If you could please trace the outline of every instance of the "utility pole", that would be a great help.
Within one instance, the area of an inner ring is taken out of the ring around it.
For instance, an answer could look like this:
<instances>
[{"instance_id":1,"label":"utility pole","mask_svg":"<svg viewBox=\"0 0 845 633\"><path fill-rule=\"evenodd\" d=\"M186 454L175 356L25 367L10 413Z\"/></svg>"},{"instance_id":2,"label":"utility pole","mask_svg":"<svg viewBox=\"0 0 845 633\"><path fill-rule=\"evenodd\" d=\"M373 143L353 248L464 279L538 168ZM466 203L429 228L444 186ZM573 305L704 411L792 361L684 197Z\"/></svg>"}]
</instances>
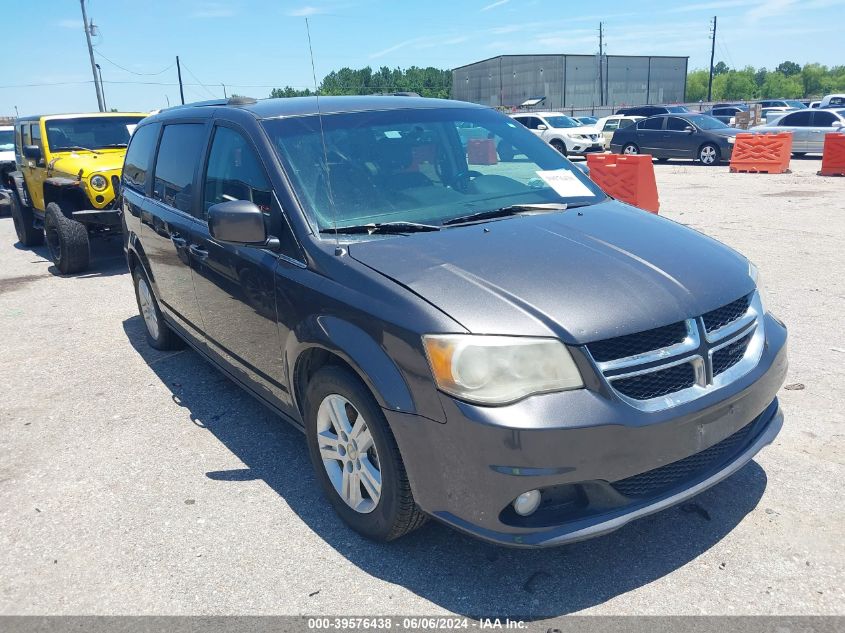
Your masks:
<instances>
[{"instance_id":1,"label":"utility pole","mask_svg":"<svg viewBox=\"0 0 845 633\"><path fill-rule=\"evenodd\" d=\"M603 23L600 21L599 30L599 73L600 95L600 106L604 106L604 91L603 68Z\"/></svg>"},{"instance_id":2,"label":"utility pole","mask_svg":"<svg viewBox=\"0 0 845 633\"><path fill-rule=\"evenodd\" d=\"M89 24L85 6L85 0L80 0L83 19L83 24L85 31L89 55L94 82L95 89L97 96L99 111L104 112L105 110L99 82L97 72L91 40L91 32L93 25Z\"/></svg>"},{"instance_id":3,"label":"utility pole","mask_svg":"<svg viewBox=\"0 0 845 633\"><path fill-rule=\"evenodd\" d=\"M712 35L710 64L708 88L708 94L707 98L708 102L712 102L712 89L714 69L714 64L715 44L716 38L717 16L714 15L712 25Z\"/></svg>"},{"instance_id":4,"label":"utility pole","mask_svg":"<svg viewBox=\"0 0 845 633\"><path fill-rule=\"evenodd\" d=\"M179 56L176 56L176 61L178 78L180 90L180 95L182 106L185 103L184 98L183 86L182 82L181 69L179 58Z\"/></svg>"},{"instance_id":5,"label":"utility pole","mask_svg":"<svg viewBox=\"0 0 845 633\"><path fill-rule=\"evenodd\" d=\"M101 66L97 63L95 64L99 77L100 90L102 99L103 111L107 111L108 108L107 105L104 92L104 88L102 76Z\"/></svg>"},{"instance_id":6,"label":"utility pole","mask_svg":"<svg viewBox=\"0 0 845 633\"><path fill-rule=\"evenodd\" d=\"M223 88L224 96L225 99L228 99L227 95L226 88L225 84L220 83Z\"/></svg>"}]
</instances>

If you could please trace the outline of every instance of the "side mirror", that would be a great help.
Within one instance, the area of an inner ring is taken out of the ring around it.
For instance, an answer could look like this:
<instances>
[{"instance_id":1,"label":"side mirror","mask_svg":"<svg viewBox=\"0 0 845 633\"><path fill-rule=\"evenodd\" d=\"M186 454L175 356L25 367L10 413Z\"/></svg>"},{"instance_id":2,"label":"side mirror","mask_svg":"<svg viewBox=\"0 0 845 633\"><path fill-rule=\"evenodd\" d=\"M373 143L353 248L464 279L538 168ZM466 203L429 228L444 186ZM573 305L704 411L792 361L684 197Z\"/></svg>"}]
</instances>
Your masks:
<instances>
[{"instance_id":1,"label":"side mirror","mask_svg":"<svg viewBox=\"0 0 845 633\"><path fill-rule=\"evenodd\" d=\"M548 127L547 126L543 124L540 124L535 128L539 131L544 131L548 129Z\"/></svg>"},{"instance_id":2,"label":"side mirror","mask_svg":"<svg viewBox=\"0 0 845 633\"><path fill-rule=\"evenodd\" d=\"M38 145L25 145L23 148L24 157L30 160L36 161L40 161L43 157L41 149Z\"/></svg>"},{"instance_id":3,"label":"side mirror","mask_svg":"<svg viewBox=\"0 0 845 633\"><path fill-rule=\"evenodd\" d=\"M695 128L691 126L686 126L683 130L689 134L691 134L695 133Z\"/></svg>"},{"instance_id":4,"label":"side mirror","mask_svg":"<svg viewBox=\"0 0 845 633\"><path fill-rule=\"evenodd\" d=\"M210 235L219 241L246 245L262 246L267 244L267 235L264 220L264 214L252 201L235 200L216 204L210 207L208 213L208 222Z\"/></svg>"}]
</instances>

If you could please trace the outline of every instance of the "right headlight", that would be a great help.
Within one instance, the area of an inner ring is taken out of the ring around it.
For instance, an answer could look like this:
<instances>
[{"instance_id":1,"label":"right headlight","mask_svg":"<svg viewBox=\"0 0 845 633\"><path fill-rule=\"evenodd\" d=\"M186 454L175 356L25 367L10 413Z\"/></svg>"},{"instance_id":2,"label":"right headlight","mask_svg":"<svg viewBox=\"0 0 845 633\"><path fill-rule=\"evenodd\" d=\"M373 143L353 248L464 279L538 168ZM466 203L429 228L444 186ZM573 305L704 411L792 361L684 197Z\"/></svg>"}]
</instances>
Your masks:
<instances>
[{"instance_id":1,"label":"right headlight","mask_svg":"<svg viewBox=\"0 0 845 633\"><path fill-rule=\"evenodd\" d=\"M425 335L423 340L428 360L437 385L443 391L462 399L482 404L505 404L532 394L581 388L584 382L566 346L556 339L477 335Z\"/></svg>"}]
</instances>

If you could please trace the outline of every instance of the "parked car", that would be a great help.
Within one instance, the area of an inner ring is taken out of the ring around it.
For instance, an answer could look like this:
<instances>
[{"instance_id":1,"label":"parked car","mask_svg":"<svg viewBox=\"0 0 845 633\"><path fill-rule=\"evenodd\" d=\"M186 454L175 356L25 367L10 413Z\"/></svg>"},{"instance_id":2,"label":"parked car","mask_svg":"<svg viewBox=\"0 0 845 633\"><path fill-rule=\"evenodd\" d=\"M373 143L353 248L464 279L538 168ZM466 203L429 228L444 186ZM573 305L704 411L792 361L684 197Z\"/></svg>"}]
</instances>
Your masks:
<instances>
[{"instance_id":1,"label":"parked car","mask_svg":"<svg viewBox=\"0 0 845 633\"><path fill-rule=\"evenodd\" d=\"M824 96L819 105L820 108L838 108L845 107L845 94L832 94Z\"/></svg>"},{"instance_id":2,"label":"parked car","mask_svg":"<svg viewBox=\"0 0 845 633\"><path fill-rule=\"evenodd\" d=\"M688 107L681 105L645 105L639 106L624 107L617 110L616 114L621 115L649 117L660 114L683 113L693 112Z\"/></svg>"},{"instance_id":3,"label":"parked car","mask_svg":"<svg viewBox=\"0 0 845 633\"><path fill-rule=\"evenodd\" d=\"M783 421L776 397L786 372L786 329L763 305L755 268L739 253L684 226L610 199L558 152L497 111L473 104L410 97L368 96L307 98L228 102L172 108L141 122L132 138L123 175L124 241L143 325L150 345L163 350L184 341L290 423L303 430L317 481L334 509L351 527L367 537L389 541L420 526L428 515L479 538L523 548L554 545L606 533L647 514L682 502L740 469L777 434ZM468 122L514 148L521 160L470 167L459 141L459 126Z\"/></svg>"},{"instance_id":4,"label":"parked car","mask_svg":"<svg viewBox=\"0 0 845 633\"><path fill-rule=\"evenodd\" d=\"M738 113L748 111L748 106L741 104L736 104L734 105L724 105L712 108L712 109L703 113L706 114L730 126L735 125L735 118Z\"/></svg>"},{"instance_id":5,"label":"parked car","mask_svg":"<svg viewBox=\"0 0 845 633\"><path fill-rule=\"evenodd\" d=\"M792 152L794 156L802 156L808 153L820 154L823 152L824 140L826 134L845 131L845 109L805 109L789 113L768 124L754 128L754 133L779 132L789 132L793 133Z\"/></svg>"},{"instance_id":6,"label":"parked car","mask_svg":"<svg viewBox=\"0 0 845 633\"><path fill-rule=\"evenodd\" d=\"M11 207L11 175L16 169L14 151L14 130L13 126L0 126L0 213L5 213Z\"/></svg>"},{"instance_id":7,"label":"parked car","mask_svg":"<svg viewBox=\"0 0 845 633\"><path fill-rule=\"evenodd\" d=\"M12 214L18 241L26 247L41 244L46 240L50 256L58 271L64 274L76 273L87 269L90 257L89 236L112 233L120 229L118 200L117 196L124 157L130 136L135 127L146 115L139 113L94 113L22 117L15 121L15 152L17 171L13 173Z\"/></svg>"},{"instance_id":8,"label":"parked car","mask_svg":"<svg viewBox=\"0 0 845 633\"><path fill-rule=\"evenodd\" d=\"M578 116L573 118L580 123L585 126L595 126L598 120L598 117L588 116Z\"/></svg>"},{"instance_id":9,"label":"parked car","mask_svg":"<svg viewBox=\"0 0 845 633\"><path fill-rule=\"evenodd\" d=\"M659 159L682 158L697 160L704 165L713 166L730 159L737 130L728 126L714 118L703 114L687 114L683 115L659 115L642 120L635 125L615 131L611 145L611 151L615 153L632 154L649 154Z\"/></svg>"},{"instance_id":10,"label":"parked car","mask_svg":"<svg viewBox=\"0 0 845 633\"><path fill-rule=\"evenodd\" d=\"M761 108L766 108L781 107L793 109L804 109L808 106L799 100L791 99L769 99L767 100L761 100L757 102L761 104Z\"/></svg>"},{"instance_id":11,"label":"parked car","mask_svg":"<svg viewBox=\"0 0 845 633\"><path fill-rule=\"evenodd\" d=\"M809 108L816 109L820 107L820 101L813 101L809 103Z\"/></svg>"},{"instance_id":12,"label":"parked car","mask_svg":"<svg viewBox=\"0 0 845 633\"><path fill-rule=\"evenodd\" d=\"M530 112L510 115L517 121L564 155L583 155L588 153L604 151L600 133L595 127L582 125L575 119L556 112Z\"/></svg>"},{"instance_id":13,"label":"parked car","mask_svg":"<svg viewBox=\"0 0 845 633\"><path fill-rule=\"evenodd\" d=\"M612 138L614 133L617 129L627 127L646 117L637 116L633 115L629 116L623 115L610 115L599 119L595 126L599 130L602 135L603 146L605 150L610 149Z\"/></svg>"}]
</instances>

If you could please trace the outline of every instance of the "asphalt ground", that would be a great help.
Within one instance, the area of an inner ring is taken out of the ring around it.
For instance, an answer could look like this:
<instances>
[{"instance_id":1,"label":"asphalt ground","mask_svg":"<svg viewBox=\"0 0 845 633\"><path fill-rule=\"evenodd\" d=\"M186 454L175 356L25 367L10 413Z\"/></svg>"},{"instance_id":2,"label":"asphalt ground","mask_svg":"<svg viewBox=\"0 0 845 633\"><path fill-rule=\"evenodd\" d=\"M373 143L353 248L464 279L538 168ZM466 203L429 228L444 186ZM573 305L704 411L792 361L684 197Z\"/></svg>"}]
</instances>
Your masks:
<instances>
[{"instance_id":1,"label":"asphalt ground","mask_svg":"<svg viewBox=\"0 0 845 633\"><path fill-rule=\"evenodd\" d=\"M781 175L729 174L727 167L708 168L686 163L656 164L662 214L724 241L749 256L763 272L770 309L790 326L789 387L779 393L786 421L779 438L739 473L684 505L640 520L612 534L570 546L540 551L510 550L481 543L434 522L388 546L365 541L343 525L320 496L301 436L191 351L158 353L147 346L118 239L97 245L91 271L65 279L56 274L43 249L17 246L10 217L0 220L0 614L436 614L554 616L576 612L604 614L845 614L845 522L842 411L845 375L845 178L816 177L820 160L792 160L793 173Z\"/></svg>"}]
</instances>

